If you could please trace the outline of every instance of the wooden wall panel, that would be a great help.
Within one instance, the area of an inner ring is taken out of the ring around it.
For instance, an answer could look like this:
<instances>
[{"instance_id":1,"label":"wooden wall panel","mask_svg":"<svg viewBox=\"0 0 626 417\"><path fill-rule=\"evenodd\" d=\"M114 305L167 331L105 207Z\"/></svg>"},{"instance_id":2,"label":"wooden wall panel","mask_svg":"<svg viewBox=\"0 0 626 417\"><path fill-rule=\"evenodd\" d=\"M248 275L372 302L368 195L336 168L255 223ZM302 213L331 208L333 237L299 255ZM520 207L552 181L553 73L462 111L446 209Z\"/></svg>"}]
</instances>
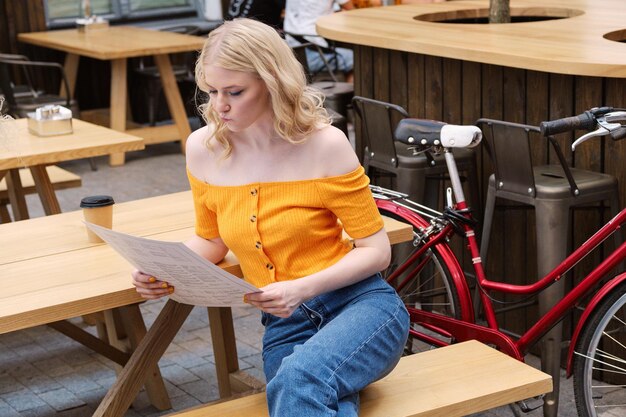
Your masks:
<instances>
[{"instance_id":1,"label":"wooden wall panel","mask_svg":"<svg viewBox=\"0 0 626 417\"><path fill-rule=\"evenodd\" d=\"M448 121L455 121L449 123L462 123L463 116L462 107L462 69L461 60L445 59L442 63L442 113L441 120Z\"/></svg>"},{"instance_id":2,"label":"wooden wall panel","mask_svg":"<svg viewBox=\"0 0 626 417\"><path fill-rule=\"evenodd\" d=\"M424 90L425 96L424 113L417 117L436 120L443 120L443 59L439 57L425 56L424 71ZM449 121L450 123L454 123L453 121Z\"/></svg>"},{"instance_id":3,"label":"wooden wall panel","mask_svg":"<svg viewBox=\"0 0 626 417\"><path fill-rule=\"evenodd\" d=\"M425 80L424 73L425 60L424 55L412 54L408 54L407 59L407 76L408 82L407 86L408 100L408 106L407 110L410 115L414 117L423 117L425 110L426 90L424 84Z\"/></svg>"},{"instance_id":4,"label":"wooden wall panel","mask_svg":"<svg viewBox=\"0 0 626 417\"><path fill-rule=\"evenodd\" d=\"M17 43L17 34L23 32L46 30L43 0L24 0L22 1L2 1L0 4L0 35L0 51L7 53L23 53L29 48L25 48Z\"/></svg>"},{"instance_id":5,"label":"wooden wall panel","mask_svg":"<svg viewBox=\"0 0 626 417\"><path fill-rule=\"evenodd\" d=\"M461 61L461 89L460 93L462 116L460 123L467 124L474 124L482 115L481 109L482 105L481 86L482 82L481 75L481 64L472 62Z\"/></svg>"},{"instance_id":6,"label":"wooden wall panel","mask_svg":"<svg viewBox=\"0 0 626 417\"><path fill-rule=\"evenodd\" d=\"M389 97L390 97L389 101L399 105L406 109L408 108L408 98L409 92L407 88L408 82L407 71L408 73L407 62L407 53L398 51L391 51L389 55L389 90L390 88Z\"/></svg>"},{"instance_id":7,"label":"wooden wall panel","mask_svg":"<svg viewBox=\"0 0 626 417\"><path fill-rule=\"evenodd\" d=\"M390 52L389 50L377 48L373 50L373 56L374 68L373 72L374 92L374 98L383 101L390 101L391 92L390 89L390 66L389 62Z\"/></svg>"}]
</instances>

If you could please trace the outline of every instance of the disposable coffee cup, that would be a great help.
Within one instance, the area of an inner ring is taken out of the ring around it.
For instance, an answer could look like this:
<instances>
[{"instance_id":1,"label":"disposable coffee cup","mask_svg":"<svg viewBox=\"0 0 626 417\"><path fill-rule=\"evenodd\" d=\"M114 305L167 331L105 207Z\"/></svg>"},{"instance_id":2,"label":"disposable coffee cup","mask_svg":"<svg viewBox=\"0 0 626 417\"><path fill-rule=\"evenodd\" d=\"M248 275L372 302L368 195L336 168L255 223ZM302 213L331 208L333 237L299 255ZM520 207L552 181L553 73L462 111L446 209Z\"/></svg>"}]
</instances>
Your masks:
<instances>
[{"instance_id":1,"label":"disposable coffee cup","mask_svg":"<svg viewBox=\"0 0 626 417\"><path fill-rule=\"evenodd\" d=\"M82 208L85 221L110 229L112 228L112 216L114 200L111 196L103 195L97 195L85 197L81 200L80 207ZM94 233L90 229L86 228L88 238L89 242L96 243L100 243L104 241Z\"/></svg>"}]
</instances>

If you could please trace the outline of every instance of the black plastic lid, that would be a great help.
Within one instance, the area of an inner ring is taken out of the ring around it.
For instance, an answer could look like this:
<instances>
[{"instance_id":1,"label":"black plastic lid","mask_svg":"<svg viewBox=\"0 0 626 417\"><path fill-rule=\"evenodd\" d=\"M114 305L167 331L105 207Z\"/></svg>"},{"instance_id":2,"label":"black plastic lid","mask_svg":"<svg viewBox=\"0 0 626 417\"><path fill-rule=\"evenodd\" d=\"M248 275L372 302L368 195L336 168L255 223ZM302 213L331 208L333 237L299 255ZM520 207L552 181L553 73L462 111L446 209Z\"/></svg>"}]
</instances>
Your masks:
<instances>
[{"instance_id":1,"label":"black plastic lid","mask_svg":"<svg viewBox=\"0 0 626 417\"><path fill-rule=\"evenodd\" d=\"M113 197L105 195L93 195L95 196L90 196L82 198L80 204L80 208L87 208L102 207L107 206L115 204L114 203Z\"/></svg>"}]
</instances>

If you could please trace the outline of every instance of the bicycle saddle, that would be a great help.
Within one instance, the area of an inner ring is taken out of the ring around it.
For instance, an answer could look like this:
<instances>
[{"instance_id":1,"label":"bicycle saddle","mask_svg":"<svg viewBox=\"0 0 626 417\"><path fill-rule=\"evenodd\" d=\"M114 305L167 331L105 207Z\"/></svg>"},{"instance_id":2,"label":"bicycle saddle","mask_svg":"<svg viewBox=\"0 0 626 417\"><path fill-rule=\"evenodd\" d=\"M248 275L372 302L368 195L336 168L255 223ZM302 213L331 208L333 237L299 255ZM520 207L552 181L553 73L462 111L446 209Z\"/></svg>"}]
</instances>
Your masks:
<instances>
[{"instance_id":1,"label":"bicycle saddle","mask_svg":"<svg viewBox=\"0 0 626 417\"><path fill-rule=\"evenodd\" d=\"M394 133L395 139L402 143L424 149L440 146L447 148L465 148L477 146L480 142L482 138L482 132L477 126L471 125L459 125L447 124L443 122L431 120L410 118L405 118L399 122Z\"/></svg>"}]
</instances>

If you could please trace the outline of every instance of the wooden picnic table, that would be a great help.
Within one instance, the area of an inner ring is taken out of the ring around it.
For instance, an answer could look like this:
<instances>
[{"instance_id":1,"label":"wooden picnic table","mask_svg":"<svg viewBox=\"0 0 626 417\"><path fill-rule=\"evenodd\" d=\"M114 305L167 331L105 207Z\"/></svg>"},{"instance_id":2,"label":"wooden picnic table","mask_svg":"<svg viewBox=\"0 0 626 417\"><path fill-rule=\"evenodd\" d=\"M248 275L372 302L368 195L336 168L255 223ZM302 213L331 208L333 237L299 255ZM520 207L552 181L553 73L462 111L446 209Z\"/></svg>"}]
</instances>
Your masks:
<instances>
[{"instance_id":1,"label":"wooden picnic table","mask_svg":"<svg viewBox=\"0 0 626 417\"><path fill-rule=\"evenodd\" d=\"M110 416L123 416L148 376L152 384L159 384L157 363L193 307L168 300L152 327L146 332L138 306L143 301L132 285L130 276L131 266L111 248L104 244L89 243L87 239L81 210L19 222L0 225L0 278L3 288L0 298L0 334L48 323L124 366L116 382L102 402L95 415ZM118 204L114 206L113 229L137 236L160 240L183 241L194 234L194 217L191 191L176 193ZM227 397L235 390L243 390L258 382L239 371L231 309L227 307L208 307L220 396ZM114 349L65 321L70 318L103 311L110 321L108 327L113 327L114 310L124 317L123 322L134 350L131 354ZM385 227L393 244L412 239L412 227L385 217ZM230 252L219 265L231 273L241 277L241 270L235 257ZM167 408L167 398L158 397L166 394L157 387L151 399L162 408Z\"/></svg>"},{"instance_id":2,"label":"wooden picnic table","mask_svg":"<svg viewBox=\"0 0 626 417\"><path fill-rule=\"evenodd\" d=\"M46 214L56 214L61 212L58 200L46 169L47 165L73 160L104 155L114 152L124 152L144 149L144 144L142 138L113 130L77 119L72 119L73 133L64 135L41 137L29 132L26 118L13 121L3 121L7 138L0 146L0 179L6 177L8 194L15 220L23 220L29 217L18 169L26 167L30 169L34 183Z\"/></svg>"},{"instance_id":3,"label":"wooden picnic table","mask_svg":"<svg viewBox=\"0 0 626 417\"><path fill-rule=\"evenodd\" d=\"M72 29L25 33L18 34L18 40L22 42L66 52L65 67L72 96L75 90L80 56L111 62L110 123L112 129L129 133L144 138L146 144L158 143L176 140L180 140L183 151L185 142L191 131L182 98L173 72L169 54L183 52L199 51L205 42L203 37L131 26L112 26L103 29L89 30L85 33L79 32L77 28ZM156 126L128 129L127 122L128 85L127 81L128 59L134 57L153 57L157 66L170 113L174 121L173 125ZM124 152L113 152L110 159L110 165L122 165L124 161Z\"/></svg>"}]
</instances>

